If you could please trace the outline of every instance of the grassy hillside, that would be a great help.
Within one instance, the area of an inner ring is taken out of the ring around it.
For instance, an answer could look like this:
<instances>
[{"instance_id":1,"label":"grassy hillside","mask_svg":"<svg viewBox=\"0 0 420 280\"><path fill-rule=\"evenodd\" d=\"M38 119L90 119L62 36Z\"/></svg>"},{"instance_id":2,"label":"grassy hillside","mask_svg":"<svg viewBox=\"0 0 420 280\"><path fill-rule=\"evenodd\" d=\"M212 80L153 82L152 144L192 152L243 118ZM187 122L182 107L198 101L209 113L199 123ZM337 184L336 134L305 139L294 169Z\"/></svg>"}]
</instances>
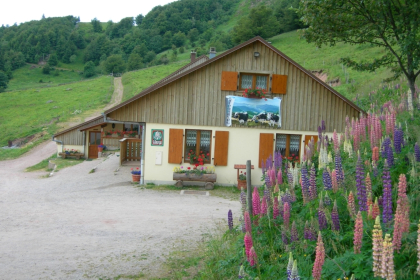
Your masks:
<instances>
[{"instance_id":1,"label":"grassy hillside","mask_svg":"<svg viewBox=\"0 0 420 280\"><path fill-rule=\"evenodd\" d=\"M56 123L66 121L76 115L88 110L95 109L108 103L113 93L113 85L110 81L110 77L105 76L91 80L54 87L8 92L0 94L0 129L2 132L0 138L0 146L5 146L8 140L13 140L41 133L50 135L57 131ZM0 149L0 159L11 157L21 154L24 150L4 150Z\"/></svg>"},{"instance_id":2,"label":"grassy hillside","mask_svg":"<svg viewBox=\"0 0 420 280\"><path fill-rule=\"evenodd\" d=\"M177 62L166 65L161 65L157 66L130 72L124 74L122 78L122 82L124 87L124 92L123 101L128 99L139 93L143 90L182 67L190 62L189 60L185 60Z\"/></svg>"}]
</instances>

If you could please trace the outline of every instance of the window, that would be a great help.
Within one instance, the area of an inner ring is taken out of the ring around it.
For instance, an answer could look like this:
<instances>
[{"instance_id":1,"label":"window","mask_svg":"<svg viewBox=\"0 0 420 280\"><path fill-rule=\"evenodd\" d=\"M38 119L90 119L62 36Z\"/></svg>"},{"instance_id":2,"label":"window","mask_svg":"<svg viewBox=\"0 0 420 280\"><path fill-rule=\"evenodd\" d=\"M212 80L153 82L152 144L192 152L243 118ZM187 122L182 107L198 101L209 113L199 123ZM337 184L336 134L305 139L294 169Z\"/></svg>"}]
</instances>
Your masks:
<instances>
[{"instance_id":1,"label":"window","mask_svg":"<svg viewBox=\"0 0 420 280\"><path fill-rule=\"evenodd\" d=\"M280 151L282 156L294 160L299 160L300 151L301 135L278 134L277 134L276 135L276 145L275 147L276 151Z\"/></svg>"},{"instance_id":2,"label":"window","mask_svg":"<svg viewBox=\"0 0 420 280\"><path fill-rule=\"evenodd\" d=\"M268 90L269 80L269 75L263 74L259 74L241 73L240 76L239 88L240 90L251 89L256 89L256 88Z\"/></svg>"},{"instance_id":3,"label":"window","mask_svg":"<svg viewBox=\"0 0 420 280\"><path fill-rule=\"evenodd\" d=\"M197 156L201 154L205 154L206 156L204 163L210 163L211 155L211 137L212 131L204 130L186 130L185 144L185 148L184 161L186 162L190 162L190 155L193 154L197 155Z\"/></svg>"}]
</instances>

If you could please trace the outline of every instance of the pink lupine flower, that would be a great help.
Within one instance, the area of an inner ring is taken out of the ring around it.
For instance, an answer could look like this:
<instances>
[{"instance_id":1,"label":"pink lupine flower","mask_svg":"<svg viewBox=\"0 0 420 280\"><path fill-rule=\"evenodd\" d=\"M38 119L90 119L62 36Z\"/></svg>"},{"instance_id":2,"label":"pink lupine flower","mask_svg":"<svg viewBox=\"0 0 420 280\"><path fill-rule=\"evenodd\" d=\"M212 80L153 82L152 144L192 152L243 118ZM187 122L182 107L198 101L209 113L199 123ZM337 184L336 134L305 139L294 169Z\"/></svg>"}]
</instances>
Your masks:
<instances>
[{"instance_id":1,"label":"pink lupine flower","mask_svg":"<svg viewBox=\"0 0 420 280\"><path fill-rule=\"evenodd\" d=\"M376 219L377 216L380 215L380 210L378 201L378 197L377 199L376 197L375 202L372 207L372 219Z\"/></svg>"},{"instance_id":2,"label":"pink lupine flower","mask_svg":"<svg viewBox=\"0 0 420 280\"><path fill-rule=\"evenodd\" d=\"M369 195L372 196L372 185L370 176L369 172L368 172L365 179L366 193L366 194L369 198ZM371 201L372 203L372 200Z\"/></svg>"},{"instance_id":3,"label":"pink lupine flower","mask_svg":"<svg viewBox=\"0 0 420 280\"><path fill-rule=\"evenodd\" d=\"M276 220L279 215L279 207L278 198L276 197L274 197L273 208L273 220Z\"/></svg>"},{"instance_id":4,"label":"pink lupine flower","mask_svg":"<svg viewBox=\"0 0 420 280\"><path fill-rule=\"evenodd\" d=\"M400 212L402 225L402 232L408 232L409 230L409 208L409 204L408 199L406 193L407 187L407 183L405 174L401 174L399 177L398 191L398 195L397 206L400 205Z\"/></svg>"},{"instance_id":5,"label":"pink lupine flower","mask_svg":"<svg viewBox=\"0 0 420 280\"><path fill-rule=\"evenodd\" d=\"M351 190L348 196L348 209L350 213L350 216L353 217L356 215L356 211L354 197L352 192Z\"/></svg>"},{"instance_id":6,"label":"pink lupine flower","mask_svg":"<svg viewBox=\"0 0 420 280\"><path fill-rule=\"evenodd\" d=\"M374 148L373 146L372 153L372 160L377 162L379 159L379 148L375 146Z\"/></svg>"},{"instance_id":7,"label":"pink lupine flower","mask_svg":"<svg viewBox=\"0 0 420 280\"><path fill-rule=\"evenodd\" d=\"M332 188L334 193L336 193L338 190L338 184L336 171L335 169L331 172Z\"/></svg>"},{"instance_id":8,"label":"pink lupine flower","mask_svg":"<svg viewBox=\"0 0 420 280\"><path fill-rule=\"evenodd\" d=\"M417 242L417 263L418 265L416 271L417 274L420 275L420 223L418 224L418 228L417 235L418 233Z\"/></svg>"},{"instance_id":9,"label":"pink lupine flower","mask_svg":"<svg viewBox=\"0 0 420 280\"><path fill-rule=\"evenodd\" d=\"M253 244L252 237L250 233L248 232L247 232L244 237L245 250L248 262L250 259L250 249L252 248Z\"/></svg>"},{"instance_id":10,"label":"pink lupine flower","mask_svg":"<svg viewBox=\"0 0 420 280\"><path fill-rule=\"evenodd\" d=\"M246 232L252 233L250 232L252 232L251 221L250 216L248 211L245 211L244 214L245 226Z\"/></svg>"},{"instance_id":11,"label":"pink lupine flower","mask_svg":"<svg viewBox=\"0 0 420 280\"><path fill-rule=\"evenodd\" d=\"M284 225L287 230L289 228L290 214L290 206L288 202L285 202L284 205L283 215Z\"/></svg>"},{"instance_id":12,"label":"pink lupine flower","mask_svg":"<svg viewBox=\"0 0 420 280\"><path fill-rule=\"evenodd\" d=\"M267 206L266 196L264 196L262 200L260 214L261 218L262 216L267 214L268 204Z\"/></svg>"},{"instance_id":13,"label":"pink lupine flower","mask_svg":"<svg viewBox=\"0 0 420 280\"><path fill-rule=\"evenodd\" d=\"M317 243L316 252L315 261L313 266L312 275L315 280L320 280L321 278L322 267L324 263L325 259L325 253L324 244L322 239L321 232L319 232L318 235L318 239Z\"/></svg>"},{"instance_id":14,"label":"pink lupine flower","mask_svg":"<svg viewBox=\"0 0 420 280\"><path fill-rule=\"evenodd\" d=\"M255 216L259 215L260 209L261 209L260 202L260 198L259 193L257 187L254 187L254 190L252 196L253 211L253 215Z\"/></svg>"},{"instance_id":15,"label":"pink lupine flower","mask_svg":"<svg viewBox=\"0 0 420 280\"><path fill-rule=\"evenodd\" d=\"M249 260L250 266L254 267L257 263L257 255L255 251L254 247L251 247L249 254Z\"/></svg>"},{"instance_id":16,"label":"pink lupine flower","mask_svg":"<svg viewBox=\"0 0 420 280\"><path fill-rule=\"evenodd\" d=\"M282 173L281 169L279 169L277 175L277 184L281 185L282 183L283 185Z\"/></svg>"},{"instance_id":17,"label":"pink lupine flower","mask_svg":"<svg viewBox=\"0 0 420 280\"><path fill-rule=\"evenodd\" d=\"M393 259L394 255L393 250L393 246L392 246L390 234L385 234L385 236L382 248L381 272L381 277L387 279L396 279L395 276L394 263Z\"/></svg>"},{"instance_id":18,"label":"pink lupine flower","mask_svg":"<svg viewBox=\"0 0 420 280\"><path fill-rule=\"evenodd\" d=\"M361 212L359 211L356 218L354 234L354 242L353 240L354 246L354 253L356 254L360 253L362 243L363 233L363 222L361 214Z\"/></svg>"},{"instance_id":19,"label":"pink lupine flower","mask_svg":"<svg viewBox=\"0 0 420 280\"><path fill-rule=\"evenodd\" d=\"M382 250L383 242L382 231L380 223L380 216L377 216L375 222L374 228L372 232L372 240L373 238L372 244L373 248L372 252L373 256L373 268L374 276L376 277L380 277L381 273L382 255Z\"/></svg>"},{"instance_id":20,"label":"pink lupine flower","mask_svg":"<svg viewBox=\"0 0 420 280\"><path fill-rule=\"evenodd\" d=\"M339 145L338 136L336 131L334 128L333 139L334 145L334 149L336 152L339 148Z\"/></svg>"},{"instance_id":21,"label":"pink lupine flower","mask_svg":"<svg viewBox=\"0 0 420 280\"><path fill-rule=\"evenodd\" d=\"M400 251L401 245L402 236L403 232L404 222L405 213L403 213L401 208L402 208L400 204L397 204L397 207L395 217L394 226L394 230L393 234L394 234L392 243L393 243L394 250Z\"/></svg>"}]
</instances>

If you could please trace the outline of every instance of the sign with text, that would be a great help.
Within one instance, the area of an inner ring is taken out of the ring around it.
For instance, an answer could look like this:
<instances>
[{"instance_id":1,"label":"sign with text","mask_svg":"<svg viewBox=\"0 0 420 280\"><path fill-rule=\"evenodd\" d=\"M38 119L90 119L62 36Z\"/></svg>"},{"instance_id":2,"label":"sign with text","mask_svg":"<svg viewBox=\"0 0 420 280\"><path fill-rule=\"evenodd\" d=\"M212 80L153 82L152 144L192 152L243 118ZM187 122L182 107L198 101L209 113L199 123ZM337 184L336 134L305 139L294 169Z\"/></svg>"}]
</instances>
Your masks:
<instances>
[{"instance_id":1,"label":"sign with text","mask_svg":"<svg viewBox=\"0 0 420 280\"><path fill-rule=\"evenodd\" d=\"M164 144L164 130L162 129L152 129L151 132L151 146L163 146Z\"/></svg>"}]
</instances>

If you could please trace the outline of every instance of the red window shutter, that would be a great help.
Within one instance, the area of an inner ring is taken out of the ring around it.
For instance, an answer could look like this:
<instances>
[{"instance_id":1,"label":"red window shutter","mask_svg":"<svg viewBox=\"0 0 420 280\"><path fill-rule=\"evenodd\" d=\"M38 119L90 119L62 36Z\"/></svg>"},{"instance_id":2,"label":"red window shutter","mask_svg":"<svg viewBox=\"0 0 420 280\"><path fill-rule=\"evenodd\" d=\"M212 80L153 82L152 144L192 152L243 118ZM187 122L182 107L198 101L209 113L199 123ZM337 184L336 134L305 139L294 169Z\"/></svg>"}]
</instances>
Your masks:
<instances>
[{"instance_id":1,"label":"red window shutter","mask_svg":"<svg viewBox=\"0 0 420 280\"><path fill-rule=\"evenodd\" d=\"M236 72L223 71L222 74L222 79L221 90L230 91L236 91L237 89L237 85L238 73Z\"/></svg>"},{"instance_id":2,"label":"red window shutter","mask_svg":"<svg viewBox=\"0 0 420 280\"><path fill-rule=\"evenodd\" d=\"M228 153L229 133L228 131L216 131L215 136L215 142L214 161L214 165L217 166L227 166Z\"/></svg>"},{"instance_id":3,"label":"red window shutter","mask_svg":"<svg viewBox=\"0 0 420 280\"><path fill-rule=\"evenodd\" d=\"M274 134L270 133L260 133L259 153L259 160L258 165L261 169L261 162L263 161L265 162L270 155L273 155L274 147Z\"/></svg>"},{"instance_id":4,"label":"red window shutter","mask_svg":"<svg viewBox=\"0 0 420 280\"><path fill-rule=\"evenodd\" d=\"M170 129L169 132L169 144L168 159L168 163L182 164L183 144L183 129Z\"/></svg>"},{"instance_id":5,"label":"red window shutter","mask_svg":"<svg viewBox=\"0 0 420 280\"><path fill-rule=\"evenodd\" d=\"M272 79L272 93L277 94L286 94L287 86L287 75L279 75L273 74Z\"/></svg>"}]
</instances>

